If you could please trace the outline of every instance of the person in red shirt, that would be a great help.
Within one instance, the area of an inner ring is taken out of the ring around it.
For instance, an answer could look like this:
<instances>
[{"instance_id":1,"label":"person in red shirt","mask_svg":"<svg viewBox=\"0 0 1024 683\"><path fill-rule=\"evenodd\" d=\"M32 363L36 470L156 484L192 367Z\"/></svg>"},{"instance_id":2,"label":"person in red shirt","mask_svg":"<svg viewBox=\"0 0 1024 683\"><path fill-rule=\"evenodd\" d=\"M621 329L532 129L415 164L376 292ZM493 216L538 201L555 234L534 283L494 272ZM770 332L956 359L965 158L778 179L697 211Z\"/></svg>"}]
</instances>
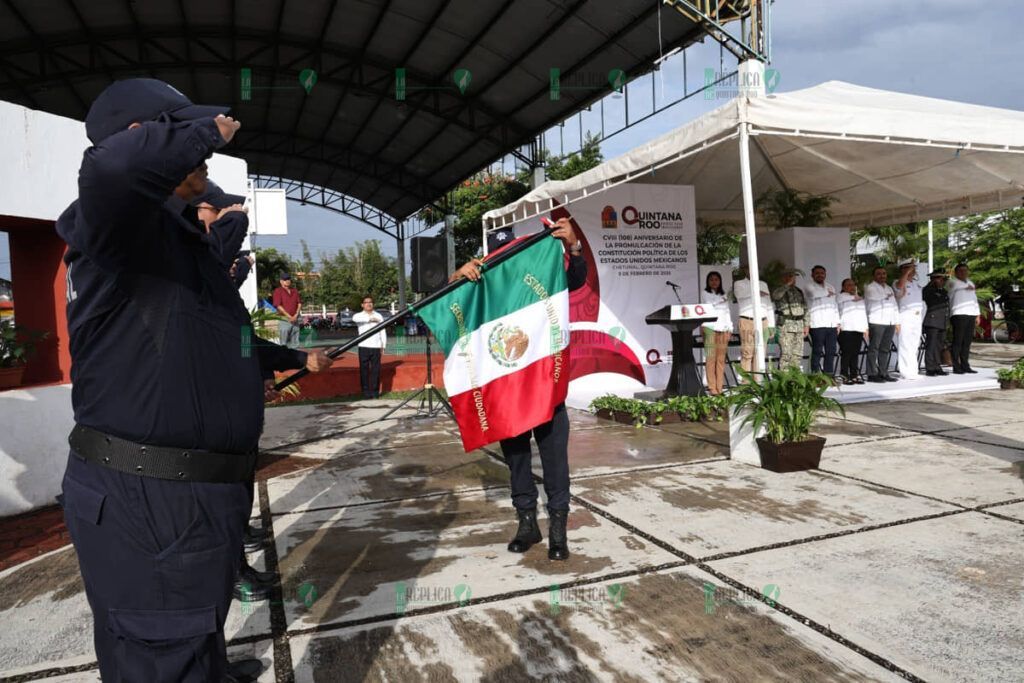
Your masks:
<instances>
[{"instance_id":1,"label":"person in red shirt","mask_svg":"<svg viewBox=\"0 0 1024 683\"><path fill-rule=\"evenodd\" d=\"M299 332L298 319L301 302L298 290L292 286L290 274L282 273L279 279L281 285L272 292L272 303L275 308L285 319L278 322L279 343L290 348L297 348L299 340Z\"/></svg>"}]
</instances>

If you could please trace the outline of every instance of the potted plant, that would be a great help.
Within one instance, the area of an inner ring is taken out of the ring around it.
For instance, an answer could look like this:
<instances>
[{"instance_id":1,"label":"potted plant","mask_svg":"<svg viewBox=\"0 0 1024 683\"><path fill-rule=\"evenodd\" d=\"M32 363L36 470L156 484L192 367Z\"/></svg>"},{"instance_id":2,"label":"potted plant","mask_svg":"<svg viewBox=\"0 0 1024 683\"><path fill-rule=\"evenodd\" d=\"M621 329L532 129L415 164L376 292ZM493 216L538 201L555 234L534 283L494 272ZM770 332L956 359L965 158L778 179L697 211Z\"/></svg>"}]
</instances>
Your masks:
<instances>
[{"instance_id":1,"label":"potted plant","mask_svg":"<svg viewBox=\"0 0 1024 683\"><path fill-rule=\"evenodd\" d=\"M0 322L0 390L10 389L21 385L26 363L28 359L34 351L36 343L48 336L47 332L32 331L20 326L16 326L10 320Z\"/></svg>"},{"instance_id":2,"label":"potted plant","mask_svg":"<svg viewBox=\"0 0 1024 683\"><path fill-rule=\"evenodd\" d=\"M664 404L629 398L623 398L611 395L606 395L594 399L590 404L590 408L599 418L608 419L627 424L632 424L638 428L644 426L649 420L654 423L660 423L662 414L665 409Z\"/></svg>"},{"instance_id":3,"label":"potted plant","mask_svg":"<svg viewBox=\"0 0 1024 683\"><path fill-rule=\"evenodd\" d=\"M1002 389L1019 389L1024 388L1024 357L1009 368L999 369L996 374Z\"/></svg>"},{"instance_id":4,"label":"potted plant","mask_svg":"<svg viewBox=\"0 0 1024 683\"><path fill-rule=\"evenodd\" d=\"M826 439L810 434L816 418L823 412L836 412L845 416L844 408L834 399L824 395L825 391L835 383L830 377L822 373L806 374L799 368L789 368L782 371L769 371L757 381L752 375L741 370L746 383L733 388L726 394L729 405L747 414L742 424L750 424L756 434L763 432L765 436L756 438L760 455L761 467L776 472L789 472L817 468Z\"/></svg>"}]
</instances>

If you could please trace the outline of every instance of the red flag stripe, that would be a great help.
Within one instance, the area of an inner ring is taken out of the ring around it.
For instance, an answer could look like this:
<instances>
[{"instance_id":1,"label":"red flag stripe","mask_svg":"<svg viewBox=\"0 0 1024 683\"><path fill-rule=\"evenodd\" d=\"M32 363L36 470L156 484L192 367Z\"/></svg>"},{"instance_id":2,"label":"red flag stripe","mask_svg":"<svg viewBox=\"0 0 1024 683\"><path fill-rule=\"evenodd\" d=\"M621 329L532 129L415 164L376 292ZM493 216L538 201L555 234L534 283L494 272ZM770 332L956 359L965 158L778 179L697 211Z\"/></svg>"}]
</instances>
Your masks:
<instances>
[{"instance_id":1,"label":"red flag stripe","mask_svg":"<svg viewBox=\"0 0 1024 683\"><path fill-rule=\"evenodd\" d=\"M523 423L536 425L550 420L557 405L565 401L569 379L569 354L567 348L560 353L545 357L515 373L498 378L478 388L449 397L459 425L465 451L469 452L480 447L521 433ZM555 388L548 401L537 401L537 384L550 384L555 381Z\"/></svg>"}]
</instances>

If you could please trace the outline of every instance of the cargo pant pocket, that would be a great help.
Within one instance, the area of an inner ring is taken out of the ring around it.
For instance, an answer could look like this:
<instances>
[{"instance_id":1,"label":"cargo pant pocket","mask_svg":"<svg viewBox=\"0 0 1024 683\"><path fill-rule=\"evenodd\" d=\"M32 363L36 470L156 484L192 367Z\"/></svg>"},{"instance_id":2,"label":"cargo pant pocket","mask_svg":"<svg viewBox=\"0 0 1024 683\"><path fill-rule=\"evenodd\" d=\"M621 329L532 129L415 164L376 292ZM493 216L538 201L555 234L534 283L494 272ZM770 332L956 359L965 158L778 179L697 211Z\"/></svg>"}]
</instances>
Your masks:
<instances>
[{"instance_id":1,"label":"cargo pant pocket","mask_svg":"<svg viewBox=\"0 0 1024 683\"><path fill-rule=\"evenodd\" d=\"M225 660L223 642L219 633L216 606L211 605L199 608L168 610L108 609L108 629L116 641L117 681L156 683L176 681L220 681L224 673Z\"/></svg>"}]
</instances>

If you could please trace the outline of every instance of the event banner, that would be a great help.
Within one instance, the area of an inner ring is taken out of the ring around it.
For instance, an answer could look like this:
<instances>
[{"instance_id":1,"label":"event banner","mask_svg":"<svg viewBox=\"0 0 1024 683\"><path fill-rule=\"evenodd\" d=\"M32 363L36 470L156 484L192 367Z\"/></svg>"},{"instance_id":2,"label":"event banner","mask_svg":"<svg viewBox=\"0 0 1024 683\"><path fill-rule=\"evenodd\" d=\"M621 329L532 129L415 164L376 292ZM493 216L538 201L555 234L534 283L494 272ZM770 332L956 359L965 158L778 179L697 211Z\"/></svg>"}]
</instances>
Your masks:
<instances>
[{"instance_id":1,"label":"event banner","mask_svg":"<svg viewBox=\"0 0 1024 683\"><path fill-rule=\"evenodd\" d=\"M699 302L694 190L692 186L640 184L625 184L551 212L554 220L568 215L585 245L584 255L588 262L587 284L570 295L571 345L571 378L576 379L596 373L613 373L630 380L615 388L626 391L648 385L662 387L667 379L671 344L669 332L662 327L646 325L645 317L653 311L672 304ZM537 224L517 225L517 235L536 231ZM679 285L679 300L667 283ZM604 376L603 383L612 379Z\"/></svg>"}]
</instances>

